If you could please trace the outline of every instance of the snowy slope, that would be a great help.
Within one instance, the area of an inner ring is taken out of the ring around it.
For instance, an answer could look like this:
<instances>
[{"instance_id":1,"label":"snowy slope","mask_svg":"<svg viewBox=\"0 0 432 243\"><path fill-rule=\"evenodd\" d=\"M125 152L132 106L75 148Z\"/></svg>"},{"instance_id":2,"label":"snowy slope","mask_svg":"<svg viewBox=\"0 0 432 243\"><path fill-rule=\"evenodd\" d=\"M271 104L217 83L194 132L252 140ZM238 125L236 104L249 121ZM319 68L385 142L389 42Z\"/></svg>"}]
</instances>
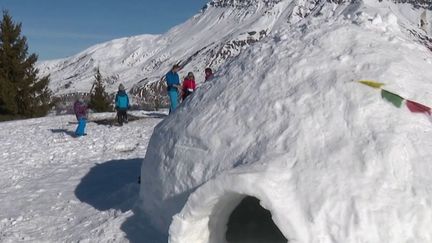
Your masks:
<instances>
[{"instance_id":1,"label":"snowy slope","mask_svg":"<svg viewBox=\"0 0 432 243\"><path fill-rule=\"evenodd\" d=\"M130 123L123 127L110 127L93 123L88 124L88 136L77 139L70 136L77 125L68 123L77 121L72 115L0 123L0 242L5 243L28 242L111 242L139 242L160 243L166 241L166 236L156 234L150 225L134 209L139 189L137 182L142 159L145 153L148 141L154 127L161 119L148 118ZM93 115L92 119L101 119L114 114Z\"/></svg>"},{"instance_id":2,"label":"snowy slope","mask_svg":"<svg viewBox=\"0 0 432 243\"><path fill-rule=\"evenodd\" d=\"M96 68L100 67L101 71L111 84L123 81L118 79L123 78L120 73L129 72L131 68L139 62L145 61L157 52L159 44L154 41L159 37L156 35L144 35L134 37L124 38L97 45L90 48L70 58L52 61L39 62L38 67L41 71L41 75L51 74L51 89L57 94L76 92L89 92L93 82ZM124 75L128 77L129 73Z\"/></svg>"},{"instance_id":3,"label":"snowy slope","mask_svg":"<svg viewBox=\"0 0 432 243\"><path fill-rule=\"evenodd\" d=\"M60 60L42 62L38 65L42 75L51 74L51 87L56 95L78 92L89 92L94 79L94 70L99 67L103 75L107 78L109 91L115 91L121 81L129 89L133 89L133 94L140 94L145 84L158 81L168 71L172 65L181 61L185 67L183 75L189 71L195 71L199 82L203 81L203 68L210 66L216 69L228 59L239 54L241 50L266 36L271 30L273 25L281 13L277 7L271 7L279 1L254 1L238 1L243 3L240 8L237 4L225 3L221 1L212 1L198 14L183 24L175 27L163 35L146 35L121 39L94 46L72 57Z\"/></svg>"},{"instance_id":4,"label":"snowy slope","mask_svg":"<svg viewBox=\"0 0 432 243\"><path fill-rule=\"evenodd\" d=\"M247 195L259 198L262 206L271 212L273 220L289 242L349 243L354 242L432 243L432 162L432 120L430 116L410 113L406 108L399 109L382 99L378 91L362 85L355 81L366 79L384 82L388 90L431 106L432 88L432 52L411 33L424 33L418 27L415 13L422 12L408 4L402 5L386 1L363 0L338 5L320 0L311 14L295 23L286 21L296 9L289 6L292 1L282 1L279 10L281 19L276 19L272 34L222 67L214 81L205 84L177 111L158 125L150 141L142 169L141 207L162 232L169 231L171 243L226 242L225 235L229 215L236 205Z\"/></svg>"}]
</instances>

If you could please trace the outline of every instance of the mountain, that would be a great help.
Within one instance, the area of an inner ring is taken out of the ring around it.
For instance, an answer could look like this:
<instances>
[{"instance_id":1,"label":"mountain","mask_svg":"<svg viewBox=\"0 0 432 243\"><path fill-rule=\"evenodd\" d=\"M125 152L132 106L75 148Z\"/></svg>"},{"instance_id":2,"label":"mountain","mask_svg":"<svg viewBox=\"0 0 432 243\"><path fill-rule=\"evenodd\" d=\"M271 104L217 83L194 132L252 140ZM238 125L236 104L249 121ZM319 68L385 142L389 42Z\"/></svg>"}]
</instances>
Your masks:
<instances>
[{"instance_id":1,"label":"mountain","mask_svg":"<svg viewBox=\"0 0 432 243\"><path fill-rule=\"evenodd\" d=\"M151 84L157 83L173 64L180 62L185 67L181 75L189 71L194 71L199 81L203 81L203 71L207 66L216 69L230 58L236 56L244 49L268 35L276 21L281 13L279 8L273 8L279 1L212 1L203 8L199 13L183 24L175 27L163 35L147 35L118 39L92 47L72 57L59 60L41 62L38 66L42 75L51 74L51 87L56 95L68 94L78 92L88 92L91 88L93 81L94 70L99 67L102 73L107 79L107 89L113 93L121 82L134 94L148 99L150 94L144 92L146 88L155 89Z\"/></svg>"},{"instance_id":2,"label":"mountain","mask_svg":"<svg viewBox=\"0 0 432 243\"><path fill-rule=\"evenodd\" d=\"M169 233L169 243L281 242L314 243L395 242L432 243L432 196L431 192L432 120L430 109L422 113L411 112L413 100L432 108L432 51L426 47L429 10L417 7L411 3L396 3L392 1L287 1L278 2L271 8L278 11L272 30L266 37L220 67L215 81L205 83L172 114L159 123L151 137L141 171L140 207L162 233ZM384 83L383 90L363 85L361 79ZM223 1L220 6L231 4L242 9L241 1ZM250 205L262 209L238 215L238 211L247 212ZM259 203L245 205L251 198ZM275 242L273 237L279 233L283 236ZM263 211L266 216L253 219Z\"/></svg>"},{"instance_id":3,"label":"mountain","mask_svg":"<svg viewBox=\"0 0 432 243\"><path fill-rule=\"evenodd\" d=\"M114 92L120 83L124 83L130 91L136 98L136 102L146 104L151 106L158 102L166 101L164 84L160 82L161 77L168 71L173 64L180 62L185 67L180 75L184 76L189 71L194 71L199 83L204 80L203 70L207 67L211 67L216 70L229 60L236 57L245 49L269 35L278 22L286 22L294 24L311 14L319 15L323 2L328 2L333 4L356 3L356 0L329 0L325 1L313 0L301 0L295 1L285 0L212 0L199 13L184 23L173 28L165 34L159 35L144 35L119 39L94 46L70 58L50 61L40 62L38 66L42 75L51 74L51 87L55 95L59 96L69 94L89 92L94 81L95 69L99 68L106 79L108 91ZM420 21L421 10L430 8L430 4L421 0L414 0L409 3L402 3L395 6L401 6L409 12L410 22ZM428 45L432 46L430 37L415 31L414 35ZM407 29L415 29L413 25ZM432 24L425 27L430 29Z\"/></svg>"}]
</instances>

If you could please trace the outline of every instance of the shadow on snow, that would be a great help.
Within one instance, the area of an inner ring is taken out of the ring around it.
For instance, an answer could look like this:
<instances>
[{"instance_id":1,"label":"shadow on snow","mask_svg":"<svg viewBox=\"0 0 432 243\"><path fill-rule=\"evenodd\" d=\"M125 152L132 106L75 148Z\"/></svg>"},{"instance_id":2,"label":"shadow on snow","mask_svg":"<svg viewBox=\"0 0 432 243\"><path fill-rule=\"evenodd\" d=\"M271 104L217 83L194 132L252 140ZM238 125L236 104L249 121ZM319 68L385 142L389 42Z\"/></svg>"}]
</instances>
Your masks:
<instances>
[{"instance_id":1,"label":"shadow on snow","mask_svg":"<svg viewBox=\"0 0 432 243\"><path fill-rule=\"evenodd\" d=\"M70 131L65 129L51 129L49 130L53 133L62 133L69 136L73 137L75 136L75 132L74 131Z\"/></svg>"},{"instance_id":2,"label":"shadow on snow","mask_svg":"<svg viewBox=\"0 0 432 243\"><path fill-rule=\"evenodd\" d=\"M154 113L150 113L143 117L136 116L129 114L128 115L128 122L132 122L141 120L150 119L162 119L166 117L168 115L164 114ZM98 124L98 125L113 126L119 126L118 120L117 116L115 117L102 119L90 120L87 122L92 122Z\"/></svg>"},{"instance_id":3,"label":"shadow on snow","mask_svg":"<svg viewBox=\"0 0 432 243\"><path fill-rule=\"evenodd\" d=\"M130 210L135 214L130 217L122 224L121 228L125 233L130 242L135 243L143 242L158 243L167 242L167 236L154 229L149 221L138 209L135 205L139 197L139 185L137 182L141 167L142 159L131 159L129 160L113 160L94 166L82 179L80 183L75 190L75 194L79 200L92 206L101 211L106 211L111 209L120 210L122 213Z\"/></svg>"},{"instance_id":4,"label":"shadow on snow","mask_svg":"<svg viewBox=\"0 0 432 243\"><path fill-rule=\"evenodd\" d=\"M169 115L165 114L156 112L150 112L152 113L148 113L146 116L149 118L153 118L162 119L167 117Z\"/></svg>"}]
</instances>

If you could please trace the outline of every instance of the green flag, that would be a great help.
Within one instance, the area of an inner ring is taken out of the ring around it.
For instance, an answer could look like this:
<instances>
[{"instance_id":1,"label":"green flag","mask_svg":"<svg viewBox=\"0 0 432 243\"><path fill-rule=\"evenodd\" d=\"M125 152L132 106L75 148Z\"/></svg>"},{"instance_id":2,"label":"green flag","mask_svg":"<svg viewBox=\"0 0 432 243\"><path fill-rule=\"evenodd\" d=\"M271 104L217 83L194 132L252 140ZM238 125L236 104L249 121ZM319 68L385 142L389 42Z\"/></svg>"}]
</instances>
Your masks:
<instances>
[{"instance_id":1,"label":"green flag","mask_svg":"<svg viewBox=\"0 0 432 243\"><path fill-rule=\"evenodd\" d=\"M391 92L384 90L382 90L381 93L382 98L390 102L397 107L400 108L402 105L404 98L403 98L400 96Z\"/></svg>"}]
</instances>

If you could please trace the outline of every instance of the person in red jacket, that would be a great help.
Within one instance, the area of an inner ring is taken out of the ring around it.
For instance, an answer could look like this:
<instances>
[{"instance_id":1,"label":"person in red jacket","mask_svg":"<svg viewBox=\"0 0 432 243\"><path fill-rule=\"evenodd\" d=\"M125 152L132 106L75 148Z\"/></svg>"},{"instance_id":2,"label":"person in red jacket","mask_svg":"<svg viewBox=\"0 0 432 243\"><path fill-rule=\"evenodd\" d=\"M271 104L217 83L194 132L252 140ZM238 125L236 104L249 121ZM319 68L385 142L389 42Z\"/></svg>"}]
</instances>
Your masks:
<instances>
[{"instance_id":1,"label":"person in red jacket","mask_svg":"<svg viewBox=\"0 0 432 243\"><path fill-rule=\"evenodd\" d=\"M194 74L191 72L190 71L185 79L184 79L182 87L182 99L183 101L187 98L186 97L193 93L196 89L196 84Z\"/></svg>"}]
</instances>

